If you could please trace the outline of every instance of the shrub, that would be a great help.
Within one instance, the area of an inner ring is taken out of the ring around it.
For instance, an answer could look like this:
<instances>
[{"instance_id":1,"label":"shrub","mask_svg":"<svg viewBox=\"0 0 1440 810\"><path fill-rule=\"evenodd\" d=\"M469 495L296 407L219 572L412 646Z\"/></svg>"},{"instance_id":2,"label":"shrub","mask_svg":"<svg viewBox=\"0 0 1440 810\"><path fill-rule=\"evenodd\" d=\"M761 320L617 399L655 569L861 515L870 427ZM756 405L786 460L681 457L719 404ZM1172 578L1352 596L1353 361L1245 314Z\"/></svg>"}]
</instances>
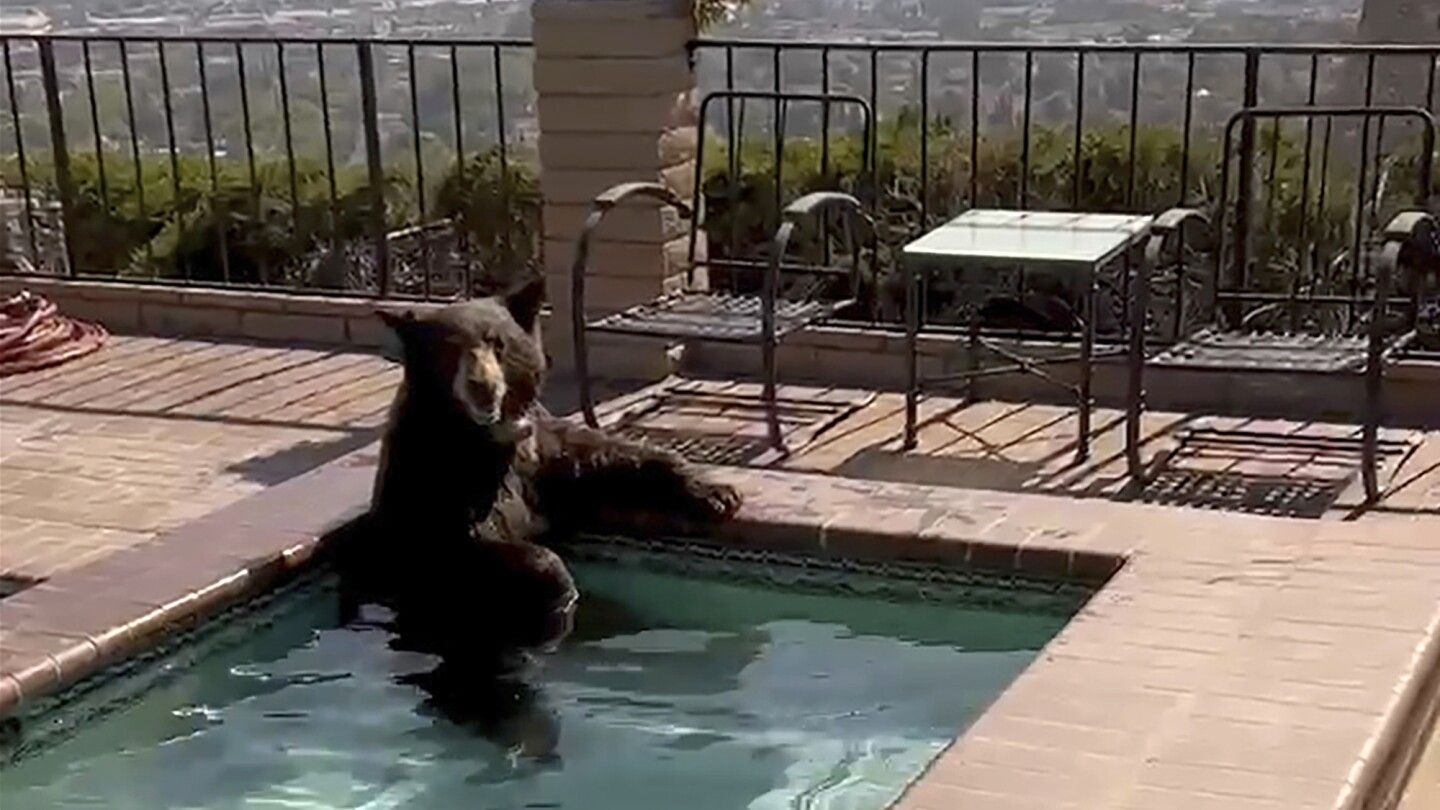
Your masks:
<instances>
[{"instance_id":1,"label":"shrub","mask_svg":"<svg viewBox=\"0 0 1440 810\"><path fill-rule=\"evenodd\" d=\"M77 267L84 274L289 286L339 286L314 270L332 250L348 257L366 249L371 231L372 194L364 167L337 168L332 199L329 171L318 161L296 160L293 190L289 162L272 158L257 162L253 187L246 162L218 159L212 179L209 161L196 155L179 157L175 173L168 159L143 160L138 183L133 161L117 153L106 155L104 179L94 155L77 155L71 160L72 208L67 222ZM477 279L535 268L539 201L533 173L525 164L512 164L502 180L498 152L493 149L467 156L462 166L453 164L439 180L427 215L454 218L467 238ZM417 219L413 180L392 170L383 177L387 230L397 229ZM59 199L52 162L43 154L28 160L29 178L37 198ZM12 157L0 165L0 181L11 187L20 187L18 166Z\"/></svg>"}]
</instances>

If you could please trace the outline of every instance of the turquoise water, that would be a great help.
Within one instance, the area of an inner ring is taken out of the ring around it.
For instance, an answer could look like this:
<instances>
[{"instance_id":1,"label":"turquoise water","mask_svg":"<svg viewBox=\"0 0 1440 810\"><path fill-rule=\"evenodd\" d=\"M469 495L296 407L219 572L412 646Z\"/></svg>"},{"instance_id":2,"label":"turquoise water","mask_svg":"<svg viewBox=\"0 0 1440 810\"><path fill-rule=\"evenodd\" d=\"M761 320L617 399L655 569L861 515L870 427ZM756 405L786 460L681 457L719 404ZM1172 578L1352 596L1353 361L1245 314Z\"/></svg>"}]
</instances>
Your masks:
<instances>
[{"instance_id":1,"label":"turquoise water","mask_svg":"<svg viewBox=\"0 0 1440 810\"><path fill-rule=\"evenodd\" d=\"M583 594L574 632L556 651L535 657L502 678L446 670L434 656L399 649L383 608L368 606L344 620L333 575L298 587L123 675L100 684L10 731L0 789L3 810L210 808L460 808L490 810L529 808L734 810L784 808L881 809L1022 670L1079 603L1050 593L982 609L961 588L914 585L850 572L844 590L775 568L727 564L722 571L697 571L669 556L636 554L572 564Z\"/></svg>"}]
</instances>

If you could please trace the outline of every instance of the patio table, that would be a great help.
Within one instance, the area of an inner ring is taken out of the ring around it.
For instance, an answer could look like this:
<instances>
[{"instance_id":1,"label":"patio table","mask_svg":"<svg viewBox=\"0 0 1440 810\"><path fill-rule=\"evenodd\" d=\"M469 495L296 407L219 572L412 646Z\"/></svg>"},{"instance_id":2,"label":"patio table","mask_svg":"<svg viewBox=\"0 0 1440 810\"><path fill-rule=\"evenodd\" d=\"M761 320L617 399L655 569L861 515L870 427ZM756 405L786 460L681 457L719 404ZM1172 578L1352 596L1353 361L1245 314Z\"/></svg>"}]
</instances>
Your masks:
<instances>
[{"instance_id":1,"label":"patio table","mask_svg":"<svg viewBox=\"0 0 1440 810\"><path fill-rule=\"evenodd\" d=\"M1132 248L1145 240L1154 218L1147 215L1041 212L986 209L972 209L904 246L903 252L906 283L907 382L905 448L915 447L918 405L924 383L961 380L971 383L982 377L1016 373L1031 374L1073 393L1078 406L1079 418L1076 461L1088 457L1092 403L1091 388L1095 343L1096 280L1100 272L1115 262L1126 262L1126 278ZM971 308L969 335L972 367L981 349L1007 359L1011 365L954 372L922 379L918 367L918 342L922 318L918 280L931 275L969 272L991 273L1016 268L1023 274L1031 270L1073 278L1080 290L1080 307L1075 319L1080 332L1079 355L1059 358L1027 356L979 332L978 308ZM1064 383L1048 373L1044 366L1077 360L1080 364L1078 384Z\"/></svg>"}]
</instances>

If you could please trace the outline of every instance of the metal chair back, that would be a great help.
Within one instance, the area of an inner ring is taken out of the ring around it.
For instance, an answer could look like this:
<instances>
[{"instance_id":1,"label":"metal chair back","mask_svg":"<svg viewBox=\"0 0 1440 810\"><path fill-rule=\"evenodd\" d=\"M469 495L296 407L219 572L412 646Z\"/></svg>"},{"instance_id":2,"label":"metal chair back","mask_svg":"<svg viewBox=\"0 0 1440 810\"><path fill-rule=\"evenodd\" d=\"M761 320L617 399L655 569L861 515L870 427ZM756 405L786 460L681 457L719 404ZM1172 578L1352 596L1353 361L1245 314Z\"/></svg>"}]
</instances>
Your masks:
<instances>
[{"instance_id":1,"label":"metal chair back","mask_svg":"<svg viewBox=\"0 0 1440 810\"><path fill-rule=\"evenodd\" d=\"M771 264L769 256L739 257L738 234L733 230L741 203L745 111L751 102L762 102L771 107L771 180L774 195L773 214L763 226L763 236L751 247L760 248L773 247L772 235L782 226L786 204L784 162L790 108L797 104L819 105L821 112L821 172L836 170L829 152L832 123L845 117L833 114L836 107L856 109L859 113L861 157L854 195L873 216L874 196L874 114L868 102L860 96L849 94L747 90L725 90L708 93L700 104L698 129L700 134L691 199L692 215L687 256L687 285L693 285L697 269L724 271L753 278L757 286L763 284ZM702 256L700 240L705 233L707 214L705 202L707 155L706 133L721 104L726 112L728 161L726 183L727 213L731 216L730 255L713 258L707 248ZM779 268L782 273L815 276L852 274L852 289L859 284L859 255L848 272L832 266L828 224L821 236L822 261L812 263L780 261ZM800 189L798 196L815 189Z\"/></svg>"},{"instance_id":2,"label":"metal chair back","mask_svg":"<svg viewBox=\"0 0 1440 810\"><path fill-rule=\"evenodd\" d=\"M1393 211L1382 211L1394 179L1380 158L1387 124L1409 121L1420 127L1413 193L1394 201L1393 208L1427 208L1432 202L1437 125L1434 114L1417 106L1278 106L1241 109L1229 118L1224 131L1219 193L1214 220L1217 235L1214 263L1208 283L1208 319L1232 329L1249 327L1268 314L1288 314L1287 331L1305 331L1299 324L1301 311L1325 309L1343 314L1343 331L1349 331L1375 300L1373 252ZM1278 196L1295 191L1281 188L1287 180L1278 175L1283 150L1280 127L1286 119L1305 122L1305 140L1301 157L1298 219L1288 229L1276 209ZM1334 245L1325 230L1328 222L1327 200L1344 191L1353 194L1353 207L1348 212L1348 244ZM1295 262L1281 290L1259 271L1276 268L1274 250L1288 241L1296 245ZM1268 154L1256 154L1257 128L1271 121ZM1351 177L1345 177L1345 165L1331 156L1347 149L1356 153ZM1272 250L1257 250L1255 242L1259 233L1271 234ZM1353 188L1331 189L1335 182L1353 181ZM1257 175L1263 174L1263 197L1257 194ZM1349 269L1343 278L1334 278L1330 270ZM1350 121L1353 125L1344 133L1335 124ZM1318 166L1314 158L1317 136L1320 144ZM1268 165L1256 165L1257 156L1268 161Z\"/></svg>"}]
</instances>

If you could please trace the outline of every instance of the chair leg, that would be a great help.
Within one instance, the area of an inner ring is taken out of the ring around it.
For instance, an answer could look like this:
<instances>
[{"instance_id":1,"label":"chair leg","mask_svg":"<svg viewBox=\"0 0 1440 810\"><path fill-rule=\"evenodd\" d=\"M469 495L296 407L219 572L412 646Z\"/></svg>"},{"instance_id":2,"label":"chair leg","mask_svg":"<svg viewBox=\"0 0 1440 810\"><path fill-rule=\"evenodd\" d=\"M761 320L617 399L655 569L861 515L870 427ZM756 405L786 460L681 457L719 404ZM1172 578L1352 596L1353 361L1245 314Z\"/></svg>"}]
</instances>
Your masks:
<instances>
[{"instance_id":1,"label":"chair leg","mask_svg":"<svg viewBox=\"0 0 1440 810\"><path fill-rule=\"evenodd\" d=\"M763 346L764 381L763 396L767 417L769 439L772 446L782 453L786 451L778 414L778 390L777 347L774 341L766 340Z\"/></svg>"},{"instance_id":2,"label":"chair leg","mask_svg":"<svg viewBox=\"0 0 1440 810\"><path fill-rule=\"evenodd\" d=\"M1089 456L1089 447L1091 427L1093 360L1095 332L1095 286L1094 273L1092 268L1083 296L1082 316L1083 323L1078 400L1079 405L1077 442L1075 460L1077 464L1085 461Z\"/></svg>"},{"instance_id":3,"label":"chair leg","mask_svg":"<svg viewBox=\"0 0 1440 810\"><path fill-rule=\"evenodd\" d=\"M1379 430L1383 405L1382 389L1383 385L1383 362L1372 356L1366 368L1366 389L1364 422L1362 430L1362 477L1367 505L1372 505L1378 501L1380 495L1378 481L1379 451Z\"/></svg>"},{"instance_id":4,"label":"chair leg","mask_svg":"<svg viewBox=\"0 0 1440 810\"><path fill-rule=\"evenodd\" d=\"M965 379L964 399L967 406L979 401L979 372L981 368L981 352L983 346L980 335L980 321L976 311L972 310L967 329L967 341L965 365L966 371L970 373Z\"/></svg>"},{"instance_id":5,"label":"chair leg","mask_svg":"<svg viewBox=\"0 0 1440 810\"><path fill-rule=\"evenodd\" d=\"M1127 388L1125 425L1125 452L1128 476L1137 483L1143 476L1142 463L1140 451L1144 392L1143 385L1143 358L1136 358L1132 350L1128 368L1129 380Z\"/></svg>"},{"instance_id":6,"label":"chair leg","mask_svg":"<svg viewBox=\"0 0 1440 810\"><path fill-rule=\"evenodd\" d=\"M1380 495L1378 482L1379 446L1379 431L1383 407L1383 385L1384 351L1388 297L1394 271L1398 264L1401 248L1400 242L1392 239L1387 242L1375 264L1376 290L1371 315L1365 372L1365 394L1362 457L1362 472L1367 506L1376 503Z\"/></svg>"},{"instance_id":7,"label":"chair leg","mask_svg":"<svg viewBox=\"0 0 1440 810\"><path fill-rule=\"evenodd\" d=\"M574 327L573 344L573 360L582 412L586 424L592 428L599 428L599 423L595 411L592 391L588 371L588 360L587 345L584 326L582 321Z\"/></svg>"}]
</instances>

